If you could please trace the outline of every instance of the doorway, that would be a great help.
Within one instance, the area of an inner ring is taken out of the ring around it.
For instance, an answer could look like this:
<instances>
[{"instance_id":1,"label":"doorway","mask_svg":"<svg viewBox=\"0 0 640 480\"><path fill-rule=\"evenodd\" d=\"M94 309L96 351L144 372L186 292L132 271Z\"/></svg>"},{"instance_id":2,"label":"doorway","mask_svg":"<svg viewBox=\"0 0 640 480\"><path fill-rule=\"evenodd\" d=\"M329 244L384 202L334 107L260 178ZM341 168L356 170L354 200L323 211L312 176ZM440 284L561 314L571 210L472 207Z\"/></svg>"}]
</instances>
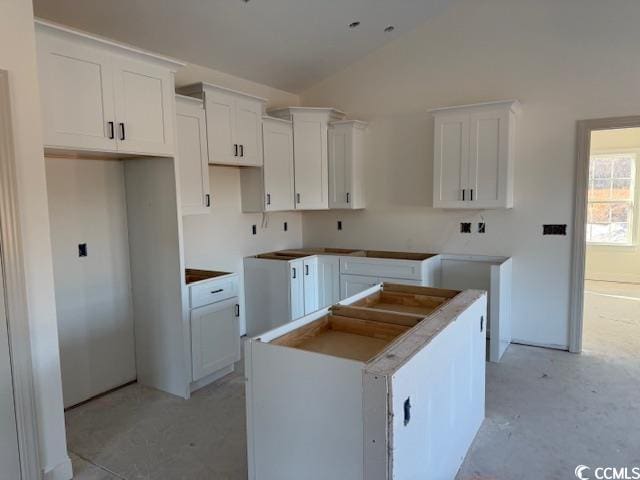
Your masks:
<instances>
[{"instance_id":1,"label":"doorway","mask_svg":"<svg viewBox=\"0 0 640 480\"><path fill-rule=\"evenodd\" d=\"M640 118L594 120L579 123L579 151L577 169L576 209L574 253L574 268L570 348L574 352L584 350L601 354L628 357L636 356L640 348L640 223L639 203L640 145Z\"/></svg>"}]
</instances>

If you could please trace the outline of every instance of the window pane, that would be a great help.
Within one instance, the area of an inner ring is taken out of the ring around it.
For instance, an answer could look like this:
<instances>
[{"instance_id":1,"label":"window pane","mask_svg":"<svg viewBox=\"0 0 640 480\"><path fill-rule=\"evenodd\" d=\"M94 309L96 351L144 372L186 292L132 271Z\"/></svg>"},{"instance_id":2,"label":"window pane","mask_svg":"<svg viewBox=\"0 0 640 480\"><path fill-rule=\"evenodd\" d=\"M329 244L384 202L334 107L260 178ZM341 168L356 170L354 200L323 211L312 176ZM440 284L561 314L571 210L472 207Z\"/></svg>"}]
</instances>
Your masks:
<instances>
[{"instance_id":1,"label":"window pane","mask_svg":"<svg viewBox=\"0 0 640 480\"><path fill-rule=\"evenodd\" d=\"M609 204L605 203L595 203L591 205L591 223L598 224L606 224L610 223L610 216L611 208Z\"/></svg>"},{"instance_id":2,"label":"window pane","mask_svg":"<svg viewBox=\"0 0 640 480\"><path fill-rule=\"evenodd\" d=\"M604 178L611 178L612 172L612 162L611 158L607 157L596 157L591 160L593 165L594 177L595 179Z\"/></svg>"},{"instance_id":3,"label":"window pane","mask_svg":"<svg viewBox=\"0 0 640 480\"><path fill-rule=\"evenodd\" d=\"M614 162L613 167L613 178L625 178L632 179L632 165L633 161L631 156L626 156L624 157L617 157Z\"/></svg>"},{"instance_id":4,"label":"window pane","mask_svg":"<svg viewBox=\"0 0 640 480\"><path fill-rule=\"evenodd\" d=\"M611 196L612 200L632 200L633 197L632 192L632 183L631 179L616 179L612 181L612 192Z\"/></svg>"},{"instance_id":5,"label":"window pane","mask_svg":"<svg viewBox=\"0 0 640 480\"><path fill-rule=\"evenodd\" d=\"M595 179L594 182L593 189L589 193L589 201L608 200L611 198L611 189L612 181L608 179L607 180L601 179Z\"/></svg>"},{"instance_id":6,"label":"window pane","mask_svg":"<svg viewBox=\"0 0 640 480\"><path fill-rule=\"evenodd\" d=\"M630 219L631 207L629 204L623 203L615 203L611 205L611 222L620 222L629 223Z\"/></svg>"},{"instance_id":7,"label":"window pane","mask_svg":"<svg viewBox=\"0 0 640 480\"><path fill-rule=\"evenodd\" d=\"M609 241L609 224L591 224L591 242L599 242L604 243Z\"/></svg>"},{"instance_id":8,"label":"window pane","mask_svg":"<svg viewBox=\"0 0 640 480\"><path fill-rule=\"evenodd\" d=\"M612 223L611 226L609 243L627 243L629 239L629 235L630 231L628 223Z\"/></svg>"}]
</instances>

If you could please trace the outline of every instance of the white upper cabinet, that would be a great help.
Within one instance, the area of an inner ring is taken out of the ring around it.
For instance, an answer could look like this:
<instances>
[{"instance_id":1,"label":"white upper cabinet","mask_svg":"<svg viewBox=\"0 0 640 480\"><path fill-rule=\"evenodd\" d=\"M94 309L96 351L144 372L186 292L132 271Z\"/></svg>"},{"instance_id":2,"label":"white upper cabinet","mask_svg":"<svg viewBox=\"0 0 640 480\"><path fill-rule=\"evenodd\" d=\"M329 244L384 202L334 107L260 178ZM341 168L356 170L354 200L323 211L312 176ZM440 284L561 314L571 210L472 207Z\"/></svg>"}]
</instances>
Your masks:
<instances>
[{"instance_id":1,"label":"white upper cabinet","mask_svg":"<svg viewBox=\"0 0 640 480\"><path fill-rule=\"evenodd\" d=\"M463 208L470 209L513 208L513 144L515 129L516 115L519 110L519 103L514 100L456 107L452 107L432 110L435 116L434 149L434 208Z\"/></svg>"},{"instance_id":2,"label":"white upper cabinet","mask_svg":"<svg viewBox=\"0 0 640 480\"><path fill-rule=\"evenodd\" d=\"M271 115L293 121L294 150L295 208L303 210L329 209L328 127L330 122L340 120L344 117L343 113L331 108L316 108L290 107L271 111Z\"/></svg>"},{"instance_id":3,"label":"white upper cabinet","mask_svg":"<svg viewBox=\"0 0 640 480\"><path fill-rule=\"evenodd\" d=\"M135 61L118 56L114 58L114 87L116 103L117 134L118 150L132 153L172 155L174 151L173 109L171 100L174 95L173 73L167 70L145 62Z\"/></svg>"},{"instance_id":4,"label":"white upper cabinet","mask_svg":"<svg viewBox=\"0 0 640 480\"><path fill-rule=\"evenodd\" d=\"M209 173L206 132L206 123L203 105L201 100L192 97L176 96L177 153L181 192L181 207L183 215L209 213L211 200L210 194Z\"/></svg>"},{"instance_id":5,"label":"white upper cabinet","mask_svg":"<svg viewBox=\"0 0 640 480\"><path fill-rule=\"evenodd\" d=\"M241 168L241 179L242 211L251 213L269 211L281 211L294 210L294 172L293 149L293 137L292 122L271 117L264 117L262 121L263 156L264 164L263 168Z\"/></svg>"},{"instance_id":6,"label":"white upper cabinet","mask_svg":"<svg viewBox=\"0 0 640 480\"><path fill-rule=\"evenodd\" d=\"M179 88L179 93L204 99L207 124L207 133L209 153L209 162L213 164L243 166L262 166L263 162L262 145L262 130L261 126L264 107L266 100L207 83L198 83Z\"/></svg>"},{"instance_id":7,"label":"white upper cabinet","mask_svg":"<svg viewBox=\"0 0 640 480\"><path fill-rule=\"evenodd\" d=\"M364 135L367 123L355 120L344 120L331 123L328 130L329 148L329 207L333 209L361 209L365 207L364 177Z\"/></svg>"},{"instance_id":8,"label":"white upper cabinet","mask_svg":"<svg viewBox=\"0 0 640 480\"><path fill-rule=\"evenodd\" d=\"M39 20L35 23L43 117L43 131L45 148L54 150L87 151L126 154L169 156L174 155L174 71L183 64L173 60Z\"/></svg>"}]
</instances>

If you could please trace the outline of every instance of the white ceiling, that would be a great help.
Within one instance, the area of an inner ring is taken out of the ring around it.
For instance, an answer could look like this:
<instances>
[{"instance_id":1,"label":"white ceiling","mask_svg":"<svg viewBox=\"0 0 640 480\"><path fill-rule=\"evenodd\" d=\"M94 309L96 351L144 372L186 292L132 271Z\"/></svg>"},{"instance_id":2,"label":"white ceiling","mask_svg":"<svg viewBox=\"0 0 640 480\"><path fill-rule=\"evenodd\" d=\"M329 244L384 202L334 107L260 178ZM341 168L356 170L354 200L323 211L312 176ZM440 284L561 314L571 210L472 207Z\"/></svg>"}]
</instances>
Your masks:
<instances>
[{"instance_id":1,"label":"white ceiling","mask_svg":"<svg viewBox=\"0 0 640 480\"><path fill-rule=\"evenodd\" d=\"M292 92L297 93L361 58L376 48L425 22L442 11L453 0L250 0L247 4L241 0L34 0L35 16L51 20L177 58ZM354 29L347 28L352 21L361 21L360 26ZM385 34L384 27L394 25L395 31Z\"/></svg>"}]
</instances>

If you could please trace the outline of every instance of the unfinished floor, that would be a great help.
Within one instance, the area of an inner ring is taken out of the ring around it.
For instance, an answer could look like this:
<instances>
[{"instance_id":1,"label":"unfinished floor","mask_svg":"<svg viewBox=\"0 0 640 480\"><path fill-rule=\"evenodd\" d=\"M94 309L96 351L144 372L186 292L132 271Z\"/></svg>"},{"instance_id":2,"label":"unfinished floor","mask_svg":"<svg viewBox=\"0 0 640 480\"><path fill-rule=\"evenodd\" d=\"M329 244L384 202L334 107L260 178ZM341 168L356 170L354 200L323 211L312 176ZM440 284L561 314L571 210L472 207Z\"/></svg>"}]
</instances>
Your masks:
<instances>
[{"instance_id":1,"label":"unfinished floor","mask_svg":"<svg viewBox=\"0 0 640 480\"><path fill-rule=\"evenodd\" d=\"M584 354L578 355L539 348L512 345L500 364L487 364L487 406L486 419L458 475L458 480L565 479L574 478L574 469L579 464L590 466L640 466L640 286L588 282L585 303ZM137 385L129 386L70 411L66 414L68 442L77 478L85 480L135 479L172 480L243 480L247 477L245 434L243 377L236 373L196 393L189 402Z\"/></svg>"}]
</instances>

